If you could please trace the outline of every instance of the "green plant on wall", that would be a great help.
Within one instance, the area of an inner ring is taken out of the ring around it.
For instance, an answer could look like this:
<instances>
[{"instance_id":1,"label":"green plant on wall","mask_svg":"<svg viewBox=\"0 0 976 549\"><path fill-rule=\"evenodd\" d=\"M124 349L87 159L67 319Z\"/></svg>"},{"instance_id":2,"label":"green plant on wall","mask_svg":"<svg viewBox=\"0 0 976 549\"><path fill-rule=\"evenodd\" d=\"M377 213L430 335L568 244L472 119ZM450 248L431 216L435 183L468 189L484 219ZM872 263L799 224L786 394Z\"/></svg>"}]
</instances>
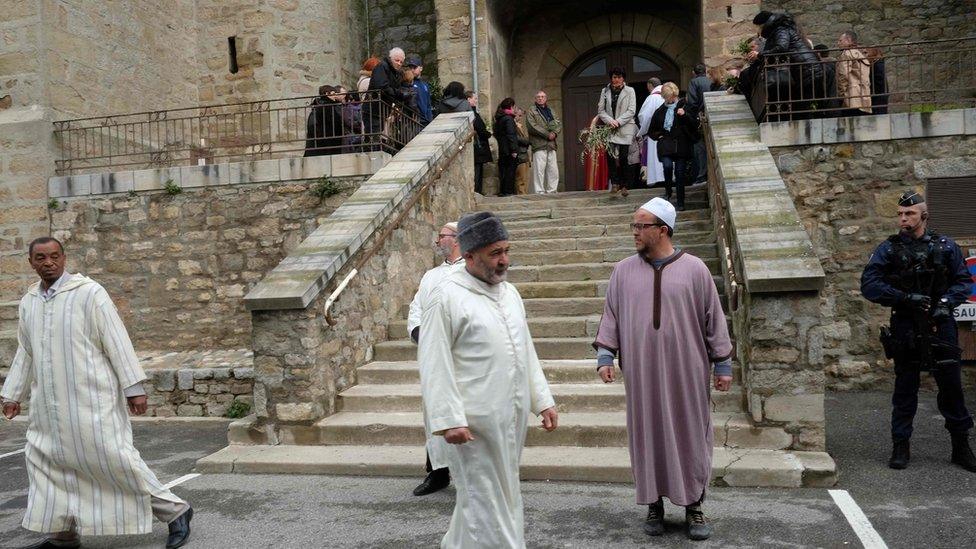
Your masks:
<instances>
[{"instance_id":1,"label":"green plant on wall","mask_svg":"<svg viewBox=\"0 0 976 549\"><path fill-rule=\"evenodd\" d=\"M337 180L327 176L322 176L314 181L309 189L311 193L321 199L325 199L340 193L343 189Z\"/></svg>"},{"instance_id":2,"label":"green plant on wall","mask_svg":"<svg viewBox=\"0 0 976 549\"><path fill-rule=\"evenodd\" d=\"M48 206L49 210L53 210L58 209L61 205L61 204L57 198L50 198L48 204Z\"/></svg>"},{"instance_id":3,"label":"green plant on wall","mask_svg":"<svg viewBox=\"0 0 976 549\"><path fill-rule=\"evenodd\" d=\"M167 179L167 180L164 184L164 189L168 194L173 195L177 195L183 192L183 189L171 179Z\"/></svg>"},{"instance_id":4,"label":"green plant on wall","mask_svg":"<svg viewBox=\"0 0 976 549\"><path fill-rule=\"evenodd\" d=\"M236 419L246 417L250 411L251 407L247 402L236 400L227 408L226 417Z\"/></svg>"},{"instance_id":5,"label":"green plant on wall","mask_svg":"<svg viewBox=\"0 0 976 549\"><path fill-rule=\"evenodd\" d=\"M738 42L733 52L731 53L737 54L742 56L746 56L751 50L751 42L754 36L747 36Z\"/></svg>"}]
</instances>

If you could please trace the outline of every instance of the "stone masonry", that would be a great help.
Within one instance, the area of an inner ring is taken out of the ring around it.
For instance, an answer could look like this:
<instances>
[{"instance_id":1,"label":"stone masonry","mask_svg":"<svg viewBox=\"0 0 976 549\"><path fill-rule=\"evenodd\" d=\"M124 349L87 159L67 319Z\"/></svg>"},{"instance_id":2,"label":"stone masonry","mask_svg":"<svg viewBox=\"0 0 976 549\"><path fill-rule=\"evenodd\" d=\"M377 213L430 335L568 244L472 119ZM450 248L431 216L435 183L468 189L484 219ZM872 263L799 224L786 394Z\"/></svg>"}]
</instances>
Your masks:
<instances>
[{"instance_id":1,"label":"stone masonry","mask_svg":"<svg viewBox=\"0 0 976 549\"><path fill-rule=\"evenodd\" d=\"M870 254L883 239L897 231L895 215L897 199L907 188L925 189L925 180L916 175L918 163L930 164L934 161L952 162L960 158L972 158L976 145L976 136L959 136L775 147L771 149L826 272L827 282L822 298L823 313L828 320L822 331L824 345L823 352L828 386L834 390L887 388L894 376L889 362L884 359L877 337L877 327L887 323L889 309L869 303L859 294L860 275ZM965 369L970 386L976 377L971 369Z\"/></svg>"},{"instance_id":2,"label":"stone masonry","mask_svg":"<svg viewBox=\"0 0 976 549\"><path fill-rule=\"evenodd\" d=\"M435 0L368 0L368 19L370 35L370 51L371 55L384 56L392 47L401 47L408 54L419 54L425 64L424 68L425 78L437 76L436 14L434 10ZM441 82L441 88L447 83Z\"/></svg>"},{"instance_id":3,"label":"stone masonry","mask_svg":"<svg viewBox=\"0 0 976 549\"><path fill-rule=\"evenodd\" d=\"M372 359L372 344L385 336L388 323L395 319L400 305L410 301L412 289L401 281L416 278L432 265L430 260L418 261L420 257L428 258L433 234L444 221L456 219L471 206L473 167L470 140L473 132L468 114L440 116L412 140L389 164L366 181L348 200L244 298L247 308L253 311L253 345L256 371L255 412L270 440L277 440L276 424L306 424L335 411L337 393L356 382L356 368ZM431 190L406 215L376 255L363 266L329 311L336 325L330 327L323 308L330 291L347 275L353 260L370 248L392 217L421 185L434 181Z\"/></svg>"}]
</instances>

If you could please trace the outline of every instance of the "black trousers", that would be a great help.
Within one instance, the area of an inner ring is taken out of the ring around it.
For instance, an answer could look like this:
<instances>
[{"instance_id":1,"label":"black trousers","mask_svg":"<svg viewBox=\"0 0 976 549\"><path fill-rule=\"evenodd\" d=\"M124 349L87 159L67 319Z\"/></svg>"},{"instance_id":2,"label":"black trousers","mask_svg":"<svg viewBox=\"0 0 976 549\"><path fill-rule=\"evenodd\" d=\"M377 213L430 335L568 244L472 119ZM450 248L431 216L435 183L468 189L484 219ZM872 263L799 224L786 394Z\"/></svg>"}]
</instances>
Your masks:
<instances>
[{"instance_id":1,"label":"black trousers","mask_svg":"<svg viewBox=\"0 0 976 549\"><path fill-rule=\"evenodd\" d=\"M910 439L913 431L913 421L918 405L918 394L921 373L916 362L909 360L895 360L896 371L895 386L892 398L892 439L897 442ZM974 422L965 405L961 377L960 365L949 367L941 367L932 373L938 387L937 406L945 421L945 428L951 433L966 433L973 427Z\"/></svg>"},{"instance_id":2,"label":"black trousers","mask_svg":"<svg viewBox=\"0 0 976 549\"><path fill-rule=\"evenodd\" d=\"M474 168L474 188L475 192L483 195L483 185L484 163L476 162Z\"/></svg>"},{"instance_id":3,"label":"black trousers","mask_svg":"<svg viewBox=\"0 0 976 549\"><path fill-rule=\"evenodd\" d=\"M509 155L503 156L500 155L498 162L499 178L500 182L499 191L499 196L511 195L515 194L515 184L517 160Z\"/></svg>"},{"instance_id":4,"label":"black trousers","mask_svg":"<svg viewBox=\"0 0 976 549\"><path fill-rule=\"evenodd\" d=\"M428 453L426 459L426 464L425 469L428 474L434 471ZM447 474L450 470L446 467L436 470Z\"/></svg>"},{"instance_id":5,"label":"black trousers","mask_svg":"<svg viewBox=\"0 0 976 549\"><path fill-rule=\"evenodd\" d=\"M618 185L624 187L627 185L627 180L628 162L627 160L629 145L611 144L614 148L616 152L616 159L608 155L610 183L613 185Z\"/></svg>"}]
</instances>

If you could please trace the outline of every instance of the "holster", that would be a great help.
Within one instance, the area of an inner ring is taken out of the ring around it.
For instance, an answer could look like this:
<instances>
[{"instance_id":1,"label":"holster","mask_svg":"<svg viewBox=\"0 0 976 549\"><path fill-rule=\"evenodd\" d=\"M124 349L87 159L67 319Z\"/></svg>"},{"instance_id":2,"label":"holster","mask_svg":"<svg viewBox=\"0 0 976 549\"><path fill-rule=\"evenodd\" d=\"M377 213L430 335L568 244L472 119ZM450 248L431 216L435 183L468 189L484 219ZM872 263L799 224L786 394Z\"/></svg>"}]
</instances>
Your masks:
<instances>
[{"instance_id":1,"label":"holster","mask_svg":"<svg viewBox=\"0 0 976 549\"><path fill-rule=\"evenodd\" d=\"M893 335L889 327L883 325L880 329L880 334L879 338L883 348L885 357L888 359L893 359L900 358L903 351L902 344Z\"/></svg>"}]
</instances>

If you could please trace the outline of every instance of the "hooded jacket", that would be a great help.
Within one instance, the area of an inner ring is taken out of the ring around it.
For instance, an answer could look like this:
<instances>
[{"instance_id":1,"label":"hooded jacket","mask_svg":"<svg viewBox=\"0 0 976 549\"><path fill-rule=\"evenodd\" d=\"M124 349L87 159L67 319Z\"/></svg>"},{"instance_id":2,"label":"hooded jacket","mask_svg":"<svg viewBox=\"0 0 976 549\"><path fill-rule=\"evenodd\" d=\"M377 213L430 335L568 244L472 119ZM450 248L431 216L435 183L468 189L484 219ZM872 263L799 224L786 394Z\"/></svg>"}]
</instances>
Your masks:
<instances>
[{"instance_id":1,"label":"hooded jacket","mask_svg":"<svg viewBox=\"0 0 976 549\"><path fill-rule=\"evenodd\" d=\"M446 96L439 102L437 110L438 114L460 112L467 112L472 110L470 104L466 98L461 98Z\"/></svg>"},{"instance_id":2,"label":"hooded jacket","mask_svg":"<svg viewBox=\"0 0 976 549\"><path fill-rule=\"evenodd\" d=\"M822 78L822 71L819 58L803 39L792 16L785 14L773 14L767 22L762 26L761 35L766 41L762 54L783 54L783 61L793 63L806 63L802 65L791 66L790 73L799 80L801 71L803 87L813 89L814 82Z\"/></svg>"}]
</instances>

